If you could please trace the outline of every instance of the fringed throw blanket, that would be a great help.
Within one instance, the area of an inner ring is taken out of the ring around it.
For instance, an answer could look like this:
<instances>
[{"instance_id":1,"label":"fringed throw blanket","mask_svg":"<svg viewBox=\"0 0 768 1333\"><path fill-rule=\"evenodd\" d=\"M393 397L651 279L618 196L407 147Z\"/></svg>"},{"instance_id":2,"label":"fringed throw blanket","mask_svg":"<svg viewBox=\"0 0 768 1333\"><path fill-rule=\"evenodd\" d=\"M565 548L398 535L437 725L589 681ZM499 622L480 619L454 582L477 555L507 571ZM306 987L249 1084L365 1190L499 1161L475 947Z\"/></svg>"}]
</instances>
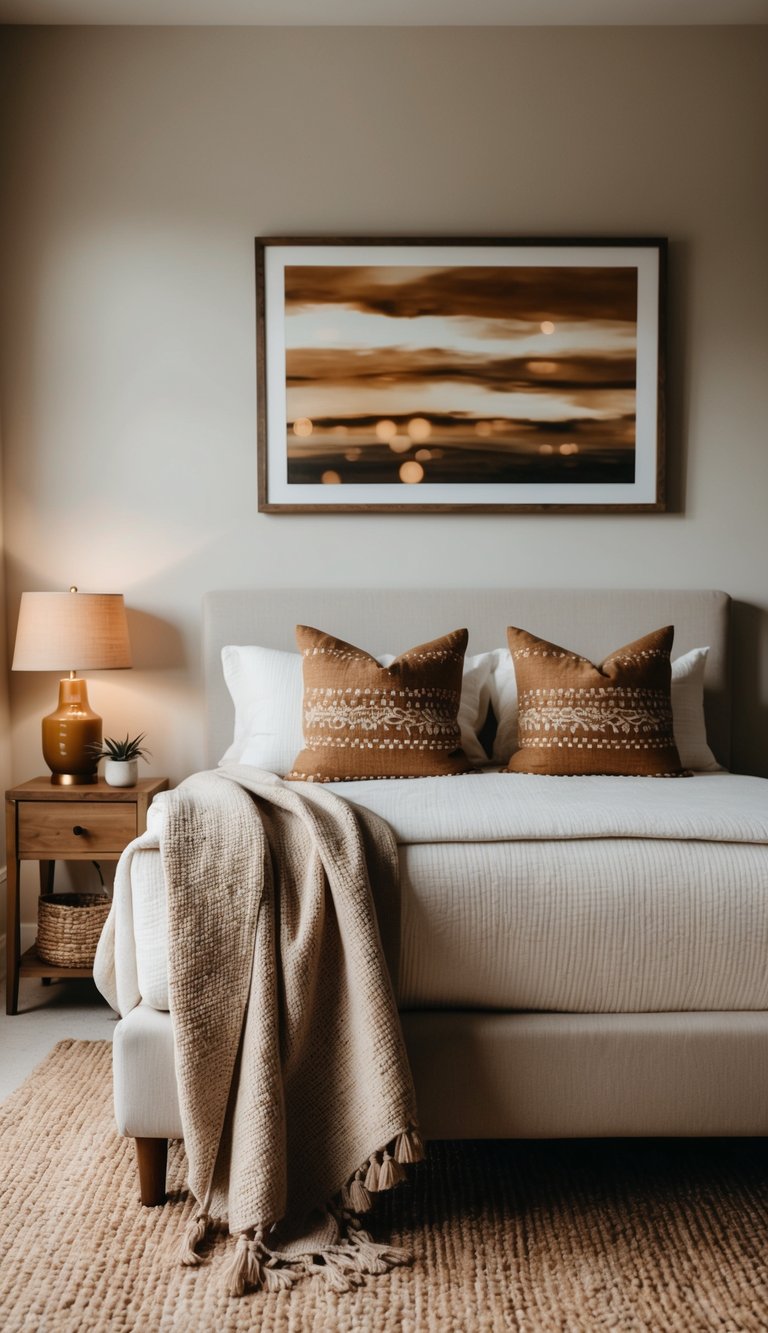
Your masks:
<instances>
[{"instance_id":1,"label":"fringed throw blanket","mask_svg":"<svg viewBox=\"0 0 768 1333\"><path fill-rule=\"evenodd\" d=\"M370 1207L372 1194L399 1182L404 1164L421 1158L414 1093L390 979L383 959L370 883L397 874L396 845L387 824L319 787L299 790L266 773L240 766L194 776L166 796L161 848L168 895L169 990L176 1049L176 1071L191 1190L200 1206L182 1246L182 1262L198 1264L197 1248L212 1218L225 1218L237 1239L227 1285L234 1296L250 1288L279 1289L306 1273L319 1273L339 1291L409 1259L403 1251L375 1243L356 1217Z\"/></svg>"}]
</instances>

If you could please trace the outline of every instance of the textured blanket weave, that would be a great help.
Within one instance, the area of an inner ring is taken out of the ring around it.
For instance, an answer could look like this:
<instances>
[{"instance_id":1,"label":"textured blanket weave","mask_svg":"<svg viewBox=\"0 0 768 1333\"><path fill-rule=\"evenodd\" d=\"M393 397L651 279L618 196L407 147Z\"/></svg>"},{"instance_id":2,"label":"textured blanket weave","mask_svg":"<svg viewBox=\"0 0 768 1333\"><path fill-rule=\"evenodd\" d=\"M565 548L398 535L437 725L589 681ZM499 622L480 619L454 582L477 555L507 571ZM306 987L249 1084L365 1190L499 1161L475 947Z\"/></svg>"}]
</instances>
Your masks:
<instances>
[{"instance_id":1,"label":"textured blanket weave","mask_svg":"<svg viewBox=\"0 0 768 1333\"><path fill-rule=\"evenodd\" d=\"M168 795L161 849L168 894L170 1003L176 1047L176 1067L190 1186L201 1207L182 1248L183 1262L198 1263L195 1249L212 1217L225 1218L238 1241L229 1278L229 1291L288 1285L304 1272L318 1272L338 1290L359 1283L366 1272L380 1272L408 1258L402 1252L374 1244L355 1216L370 1205L372 1192L393 1186L403 1175L402 1164L421 1157L413 1089L391 983L382 954L370 882L397 876L396 843L386 823L319 788L300 791L261 771L238 766L193 776Z\"/></svg>"}]
</instances>

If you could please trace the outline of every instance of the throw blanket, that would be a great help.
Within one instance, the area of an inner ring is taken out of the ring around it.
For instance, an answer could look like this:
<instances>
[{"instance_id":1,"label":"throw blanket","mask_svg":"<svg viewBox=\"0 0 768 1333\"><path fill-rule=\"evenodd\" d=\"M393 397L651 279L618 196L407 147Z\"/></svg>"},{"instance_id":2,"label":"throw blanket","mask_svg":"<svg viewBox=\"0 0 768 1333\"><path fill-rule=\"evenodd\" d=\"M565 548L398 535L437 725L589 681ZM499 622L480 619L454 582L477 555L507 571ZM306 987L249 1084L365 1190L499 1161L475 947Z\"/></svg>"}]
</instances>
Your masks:
<instances>
[{"instance_id":1,"label":"throw blanket","mask_svg":"<svg viewBox=\"0 0 768 1333\"><path fill-rule=\"evenodd\" d=\"M369 879L397 874L396 845L385 822L319 787L299 789L267 773L241 766L195 775L166 796L161 849L168 893L170 1010L174 1027L177 1078L190 1186L200 1206L182 1246L182 1262L198 1264L197 1247L213 1217L225 1218L238 1241L227 1283L231 1294L287 1286L303 1273L320 1272L337 1291L409 1259L403 1251L373 1243L356 1216L370 1207L372 1194L398 1183L405 1164L422 1157L413 1089L390 980L383 960ZM99 946L95 969L97 984L112 1004L116 1000L114 914L126 890L116 883L116 905Z\"/></svg>"}]
</instances>

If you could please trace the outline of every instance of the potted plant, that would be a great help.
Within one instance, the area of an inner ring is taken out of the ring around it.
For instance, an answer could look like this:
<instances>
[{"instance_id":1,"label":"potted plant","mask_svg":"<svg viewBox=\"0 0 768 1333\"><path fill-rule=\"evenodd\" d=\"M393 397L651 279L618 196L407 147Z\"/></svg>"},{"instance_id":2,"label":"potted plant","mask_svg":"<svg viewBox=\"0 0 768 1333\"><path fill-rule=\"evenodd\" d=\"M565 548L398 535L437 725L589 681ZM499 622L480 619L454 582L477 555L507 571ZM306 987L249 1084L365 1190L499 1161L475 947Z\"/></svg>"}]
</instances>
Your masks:
<instances>
[{"instance_id":1,"label":"potted plant","mask_svg":"<svg viewBox=\"0 0 768 1333\"><path fill-rule=\"evenodd\" d=\"M96 760L105 759L104 774L105 781L110 785L116 787L130 787L136 784L138 777L138 758L146 758L151 753L142 746L146 733L141 733L133 739L127 735L123 741L113 738L104 738L103 744L93 745L91 752Z\"/></svg>"}]
</instances>

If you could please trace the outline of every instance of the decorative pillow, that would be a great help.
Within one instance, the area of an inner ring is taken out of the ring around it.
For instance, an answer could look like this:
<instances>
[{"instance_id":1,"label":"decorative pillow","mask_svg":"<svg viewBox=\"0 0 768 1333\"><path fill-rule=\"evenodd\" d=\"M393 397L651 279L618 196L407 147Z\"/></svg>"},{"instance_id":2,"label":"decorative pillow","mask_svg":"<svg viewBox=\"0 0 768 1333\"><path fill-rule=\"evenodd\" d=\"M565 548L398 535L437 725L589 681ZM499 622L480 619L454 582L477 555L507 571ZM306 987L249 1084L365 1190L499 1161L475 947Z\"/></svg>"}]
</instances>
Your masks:
<instances>
[{"instance_id":1,"label":"decorative pillow","mask_svg":"<svg viewBox=\"0 0 768 1333\"><path fill-rule=\"evenodd\" d=\"M709 647L694 648L671 663L671 692L674 736L683 768L699 772L717 771L721 768L708 745L704 709L704 675ZM508 650L500 649L489 655L492 659L489 690L491 703L497 722L492 755L495 763L506 764L518 746L518 707L515 668Z\"/></svg>"},{"instance_id":2,"label":"decorative pillow","mask_svg":"<svg viewBox=\"0 0 768 1333\"><path fill-rule=\"evenodd\" d=\"M463 628L402 654L386 667L363 650L311 627L298 626L296 632L303 659L304 692L303 725L305 746L286 775L287 779L325 782L400 777L440 776L466 772L470 768L462 747L458 721L463 661L469 635Z\"/></svg>"},{"instance_id":3,"label":"decorative pillow","mask_svg":"<svg viewBox=\"0 0 768 1333\"><path fill-rule=\"evenodd\" d=\"M680 776L682 768L673 733L670 655L674 631L672 626L655 631L617 650L599 666L578 655L517 628L507 629L510 652L515 668L519 702L519 749L511 756L507 771L565 775L602 774L650 776Z\"/></svg>"},{"instance_id":4,"label":"decorative pillow","mask_svg":"<svg viewBox=\"0 0 768 1333\"><path fill-rule=\"evenodd\" d=\"M699 772L721 771L721 767L707 743L706 725L704 709L704 677L709 647L691 650L672 662L672 686L671 691L674 735L683 768Z\"/></svg>"},{"instance_id":5,"label":"decorative pillow","mask_svg":"<svg viewBox=\"0 0 768 1333\"><path fill-rule=\"evenodd\" d=\"M234 704L235 718L233 741L221 758L220 763L245 763L282 775L289 769L298 750L302 747L301 708L302 689L301 658L298 654L249 645L229 645L222 648L221 657L225 681Z\"/></svg>"},{"instance_id":6,"label":"decorative pillow","mask_svg":"<svg viewBox=\"0 0 768 1333\"><path fill-rule=\"evenodd\" d=\"M244 763L285 775L304 742L302 723L302 658L299 654L250 645L227 645L222 650L223 674L235 708L234 739L219 763ZM497 655L495 651L464 659L461 701L458 717L463 751L472 764L487 764L489 757L477 736L488 714L491 671ZM391 654L377 658L381 665L390 665L395 659Z\"/></svg>"}]
</instances>

